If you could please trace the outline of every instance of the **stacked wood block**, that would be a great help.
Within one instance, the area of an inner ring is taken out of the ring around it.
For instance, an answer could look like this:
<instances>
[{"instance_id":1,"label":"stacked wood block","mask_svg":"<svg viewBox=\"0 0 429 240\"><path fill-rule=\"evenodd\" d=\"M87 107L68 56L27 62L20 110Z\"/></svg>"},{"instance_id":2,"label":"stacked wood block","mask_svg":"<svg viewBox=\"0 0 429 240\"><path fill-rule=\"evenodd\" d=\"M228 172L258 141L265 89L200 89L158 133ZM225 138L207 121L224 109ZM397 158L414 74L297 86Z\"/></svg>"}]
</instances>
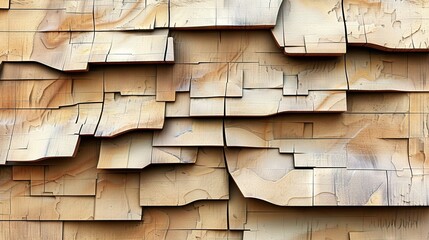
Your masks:
<instances>
[{"instance_id":1,"label":"stacked wood block","mask_svg":"<svg viewBox=\"0 0 429 240\"><path fill-rule=\"evenodd\" d=\"M368 0L320 1L298 0L204 0L200 1L166 0L107 1L103 0L0 0L0 239L204 239L208 240L323 239L426 239L429 233L429 57L428 4L423 1Z\"/></svg>"}]
</instances>

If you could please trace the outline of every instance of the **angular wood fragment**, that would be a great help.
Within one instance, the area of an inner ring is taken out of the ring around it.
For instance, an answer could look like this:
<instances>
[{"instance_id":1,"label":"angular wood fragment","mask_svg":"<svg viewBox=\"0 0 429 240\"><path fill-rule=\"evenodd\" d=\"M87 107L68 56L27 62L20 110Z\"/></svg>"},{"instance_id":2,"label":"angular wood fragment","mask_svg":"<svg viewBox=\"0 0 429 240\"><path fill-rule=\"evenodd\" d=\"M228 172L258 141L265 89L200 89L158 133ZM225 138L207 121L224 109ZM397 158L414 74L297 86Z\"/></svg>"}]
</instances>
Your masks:
<instances>
[{"instance_id":1,"label":"angular wood fragment","mask_svg":"<svg viewBox=\"0 0 429 240\"><path fill-rule=\"evenodd\" d=\"M228 199L228 176L224 167L216 167L208 166L198 159L195 166L192 165L188 166L181 165L173 166L157 166L152 168L148 168L142 171L140 177L140 204L143 206L181 206L197 200L208 199Z\"/></svg>"},{"instance_id":2,"label":"angular wood fragment","mask_svg":"<svg viewBox=\"0 0 429 240\"><path fill-rule=\"evenodd\" d=\"M164 124L165 106L165 102L158 102L155 100L155 96L121 96L120 94L106 93L105 96L105 101L102 115L95 135L98 136L107 136L111 137L134 129L158 129L162 128Z\"/></svg>"},{"instance_id":3,"label":"angular wood fragment","mask_svg":"<svg viewBox=\"0 0 429 240\"><path fill-rule=\"evenodd\" d=\"M275 28L272 30L279 46L284 47L286 54L295 55L339 55L346 53L346 41L344 20L342 10L342 1L336 0L332 0L315 3L308 0L291 0L282 4Z\"/></svg>"},{"instance_id":4,"label":"angular wood fragment","mask_svg":"<svg viewBox=\"0 0 429 240\"><path fill-rule=\"evenodd\" d=\"M364 1L344 0L344 9L348 42L357 45L363 45L385 50L394 51L416 51L427 51L428 47L428 21L425 17L429 13L427 9L426 3L410 1L395 1L383 0L375 2L367 0Z\"/></svg>"},{"instance_id":5,"label":"angular wood fragment","mask_svg":"<svg viewBox=\"0 0 429 240\"><path fill-rule=\"evenodd\" d=\"M30 161L50 157L60 157L73 156L78 142L80 131L83 125L78 119L78 106L67 107L51 110L17 110L15 124L14 128L8 156L8 161Z\"/></svg>"},{"instance_id":6,"label":"angular wood fragment","mask_svg":"<svg viewBox=\"0 0 429 240\"><path fill-rule=\"evenodd\" d=\"M190 96L189 92L181 92L176 94L176 98L174 102L167 102L166 105L166 117L189 117L190 115Z\"/></svg>"},{"instance_id":7,"label":"angular wood fragment","mask_svg":"<svg viewBox=\"0 0 429 240\"><path fill-rule=\"evenodd\" d=\"M141 169L151 164L152 154L152 133L145 133L131 133L110 139L103 139L101 143L100 155L97 168L102 169Z\"/></svg>"},{"instance_id":8,"label":"angular wood fragment","mask_svg":"<svg viewBox=\"0 0 429 240\"><path fill-rule=\"evenodd\" d=\"M228 169L238 187L246 198L256 198L264 200L276 205L287 206L291 205L308 206L312 206L313 170L298 170L294 169L292 155L281 154L275 149L265 150L267 149L249 149L245 148L239 149L232 149L228 148L226 152L226 157L228 164ZM282 192L277 190L282 188Z\"/></svg>"},{"instance_id":9,"label":"angular wood fragment","mask_svg":"<svg viewBox=\"0 0 429 240\"><path fill-rule=\"evenodd\" d=\"M99 141L91 139L84 139L81 143L76 156L71 159L57 159L52 165L42 166L29 166L31 169L30 183L31 191L31 196L39 196L43 195L48 196L95 196L96 183L97 179L97 162L99 153L100 145ZM15 170L14 168L14 181L15 179Z\"/></svg>"}]
</instances>

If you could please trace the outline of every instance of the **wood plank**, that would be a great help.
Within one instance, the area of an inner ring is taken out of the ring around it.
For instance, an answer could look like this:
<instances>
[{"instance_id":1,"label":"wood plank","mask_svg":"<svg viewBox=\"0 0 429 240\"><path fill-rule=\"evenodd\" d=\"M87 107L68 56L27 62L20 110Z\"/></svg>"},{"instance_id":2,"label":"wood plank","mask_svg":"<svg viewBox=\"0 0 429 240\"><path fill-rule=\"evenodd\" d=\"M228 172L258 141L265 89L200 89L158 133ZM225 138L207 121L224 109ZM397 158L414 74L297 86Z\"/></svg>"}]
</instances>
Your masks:
<instances>
[{"instance_id":1,"label":"wood plank","mask_svg":"<svg viewBox=\"0 0 429 240\"><path fill-rule=\"evenodd\" d=\"M98 175L97 184L97 194L95 200L94 220L141 220L142 216L142 209L139 204L139 173L126 173L122 174L112 173L102 173Z\"/></svg>"},{"instance_id":2,"label":"wood plank","mask_svg":"<svg viewBox=\"0 0 429 240\"><path fill-rule=\"evenodd\" d=\"M281 154L275 149L248 149L244 148L238 149L232 149L228 148L226 152L226 157L228 164L228 169L238 187L246 198L255 198L267 201L275 205L288 206L311 206L313 197L312 193L313 185L313 170L298 170L294 169L292 156L287 154ZM282 192L277 190L282 188Z\"/></svg>"},{"instance_id":3,"label":"wood plank","mask_svg":"<svg viewBox=\"0 0 429 240\"><path fill-rule=\"evenodd\" d=\"M214 119L170 118L165 121L164 129L155 131L154 130L153 145L160 147L165 146L223 146L223 131L222 120Z\"/></svg>"},{"instance_id":4,"label":"wood plank","mask_svg":"<svg viewBox=\"0 0 429 240\"><path fill-rule=\"evenodd\" d=\"M160 129L164 126L165 103L156 101L154 96L122 96L116 93L105 93L105 99L103 111L100 121L95 134L97 136L107 136L111 137L135 129Z\"/></svg>"},{"instance_id":5,"label":"wood plank","mask_svg":"<svg viewBox=\"0 0 429 240\"><path fill-rule=\"evenodd\" d=\"M147 132L139 133L130 133L111 139L104 139L101 141L100 156L98 162L97 168L102 169L141 169L151 164L152 160L152 133Z\"/></svg>"},{"instance_id":6,"label":"wood plank","mask_svg":"<svg viewBox=\"0 0 429 240\"><path fill-rule=\"evenodd\" d=\"M211 98L191 98L190 101L190 116L192 117L205 116L203 117L212 116L224 116L225 108L225 98L217 97Z\"/></svg>"},{"instance_id":7,"label":"wood plank","mask_svg":"<svg viewBox=\"0 0 429 240\"><path fill-rule=\"evenodd\" d=\"M8 161L32 161L49 157L69 157L74 155L78 143L79 135L83 123L78 121L78 106L66 107L60 109L50 110L18 110L16 114L16 119L8 156Z\"/></svg>"},{"instance_id":8,"label":"wood plank","mask_svg":"<svg viewBox=\"0 0 429 240\"><path fill-rule=\"evenodd\" d=\"M342 5L342 1L334 0L324 1L317 4L307 0L293 0L283 4L280 10L282 14L280 21L279 18L273 32L275 32L274 36L281 47L285 47L286 54L297 55L338 55L346 53L346 46L345 25L343 21Z\"/></svg>"},{"instance_id":9,"label":"wood plank","mask_svg":"<svg viewBox=\"0 0 429 240\"><path fill-rule=\"evenodd\" d=\"M410 51L415 50L427 51L428 40L427 29L429 25L427 19L423 17L429 13L424 3L414 2L392 2L387 0L383 0L376 3L367 0L357 3L353 0L348 0L344 2L344 11L348 14L345 16L348 39L349 43L360 45L365 45L376 48L385 50L394 51L406 50ZM395 12L395 17L392 18L391 13ZM420 26L414 30L413 26ZM369 14L360 14L364 12Z\"/></svg>"},{"instance_id":10,"label":"wood plank","mask_svg":"<svg viewBox=\"0 0 429 240\"><path fill-rule=\"evenodd\" d=\"M200 164L198 157L196 165L157 166L152 168L143 170L140 176L140 205L145 206L181 206L198 200L209 199L228 199L228 176L225 168L214 167Z\"/></svg>"}]
</instances>

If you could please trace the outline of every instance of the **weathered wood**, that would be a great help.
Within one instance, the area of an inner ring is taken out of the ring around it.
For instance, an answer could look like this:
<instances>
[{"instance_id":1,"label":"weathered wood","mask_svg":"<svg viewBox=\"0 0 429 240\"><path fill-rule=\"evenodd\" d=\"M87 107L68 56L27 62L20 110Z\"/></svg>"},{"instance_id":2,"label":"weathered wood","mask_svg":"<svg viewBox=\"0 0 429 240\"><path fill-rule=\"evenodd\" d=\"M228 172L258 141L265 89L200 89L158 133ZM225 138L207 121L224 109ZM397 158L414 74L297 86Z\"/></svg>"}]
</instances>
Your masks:
<instances>
[{"instance_id":1,"label":"weathered wood","mask_svg":"<svg viewBox=\"0 0 429 240\"><path fill-rule=\"evenodd\" d=\"M342 9L342 1L334 0L315 2L307 0L292 0L283 3L279 13L276 26L273 30L273 34L276 39L278 44L283 47L286 54L295 55L338 55L346 53L346 44L345 27Z\"/></svg>"}]
</instances>

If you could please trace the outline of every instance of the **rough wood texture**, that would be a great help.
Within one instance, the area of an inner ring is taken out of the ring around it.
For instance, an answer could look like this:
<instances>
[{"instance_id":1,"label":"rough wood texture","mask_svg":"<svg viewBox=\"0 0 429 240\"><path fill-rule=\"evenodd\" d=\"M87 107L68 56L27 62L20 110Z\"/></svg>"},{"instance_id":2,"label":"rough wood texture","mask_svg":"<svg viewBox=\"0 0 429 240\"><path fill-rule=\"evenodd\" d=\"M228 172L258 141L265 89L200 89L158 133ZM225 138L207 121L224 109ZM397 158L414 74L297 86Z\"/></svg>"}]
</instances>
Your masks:
<instances>
[{"instance_id":1,"label":"rough wood texture","mask_svg":"<svg viewBox=\"0 0 429 240\"><path fill-rule=\"evenodd\" d=\"M307 0L290 0L283 3L277 19L277 23L273 30L273 34L278 44L283 47L286 54L291 55L338 55L346 53L346 45L345 28L342 10L342 1L336 0L315 1Z\"/></svg>"},{"instance_id":2,"label":"rough wood texture","mask_svg":"<svg viewBox=\"0 0 429 240\"><path fill-rule=\"evenodd\" d=\"M427 3L423 1L311 0L137 0L133 1L81 0L0 0L0 239L74 239L229 240L302 239L426 239L429 234L429 210L417 206L428 206L429 182L429 115Z\"/></svg>"}]
</instances>

